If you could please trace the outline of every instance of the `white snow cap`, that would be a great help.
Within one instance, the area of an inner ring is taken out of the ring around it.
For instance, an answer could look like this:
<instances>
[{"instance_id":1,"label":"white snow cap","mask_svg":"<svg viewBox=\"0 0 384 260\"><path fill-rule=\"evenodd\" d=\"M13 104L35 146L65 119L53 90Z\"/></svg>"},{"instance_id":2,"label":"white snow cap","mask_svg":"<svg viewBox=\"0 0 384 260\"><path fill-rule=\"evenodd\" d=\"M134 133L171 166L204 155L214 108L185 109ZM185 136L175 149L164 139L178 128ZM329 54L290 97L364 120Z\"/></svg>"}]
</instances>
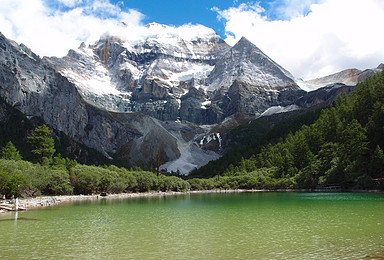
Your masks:
<instances>
[{"instance_id":1,"label":"white snow cap","mask_svg":"<svg viewBox=\"0 0 384 260\"><path fill-rule=\"evenodd\" d=\"M202 25L187 24L176 27L177 26L171 26L155 23L150 23L145 26L138 26L123 24L123 22L120 26L110 29L106 35L109 35L118 37L125 42L129 44L134 45L140 42L146 41L151 39L161 43L167 44L171 44L175 41L182 39L186 41L192 41L200 39L208 39L214 37L219 37L213 29L206 27Z\"/></svg>"}]
</instances>

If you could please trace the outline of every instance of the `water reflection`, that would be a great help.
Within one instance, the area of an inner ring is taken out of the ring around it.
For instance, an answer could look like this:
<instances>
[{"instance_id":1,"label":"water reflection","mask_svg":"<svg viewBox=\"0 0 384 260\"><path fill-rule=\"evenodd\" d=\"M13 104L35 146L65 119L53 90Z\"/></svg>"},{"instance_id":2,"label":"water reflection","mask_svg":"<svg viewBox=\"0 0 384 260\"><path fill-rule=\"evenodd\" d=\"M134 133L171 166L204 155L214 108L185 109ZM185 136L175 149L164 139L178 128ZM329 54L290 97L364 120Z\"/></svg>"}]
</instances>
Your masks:
<instances>
[{"instance_id":1,"label":"water reflection","mask_svg":"<svg viewBox=\"0 0 384 260\"><path fill-rule=\"evenodd\" d=\"M15 222L20 221L39 221L39 219L35 218L34 218L18 217L18 212L16 212L14 218L0 219L0 222L13 221Z\"/></svg>"}]
</instances>

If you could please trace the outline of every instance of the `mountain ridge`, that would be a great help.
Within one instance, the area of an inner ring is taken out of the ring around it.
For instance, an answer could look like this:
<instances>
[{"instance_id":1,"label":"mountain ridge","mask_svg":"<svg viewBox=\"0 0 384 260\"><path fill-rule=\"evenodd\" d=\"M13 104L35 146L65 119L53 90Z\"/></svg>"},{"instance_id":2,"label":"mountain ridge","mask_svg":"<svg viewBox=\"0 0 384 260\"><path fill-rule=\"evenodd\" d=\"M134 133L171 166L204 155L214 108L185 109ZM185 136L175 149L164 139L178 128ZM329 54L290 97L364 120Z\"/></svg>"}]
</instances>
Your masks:
<instances>
[{"instance_id":1,"label":"mountain ridge","mask_svg":"<svg viewBox=\"0 0 384 260\"><path fill-rule=\"evenodd\" d=\"M171 171L181 170L185 175L189 171L219 157L225 150L223 146L226 134L237 125L247 123L272 107L287 107L292 106L296 109L329 104L334 99L334 95L324 95L319 99L310 98L307 92L299 88L292 75L244 38L237 45L230 47L217 35L210 31L207 38L189 36L189 40L174 39L179 45L170 47L153 38L149 38L132 46L117 37L107 35L93 45L81 44L78 50L70 50L64 58L48 57L40 58L24 45L13 42L1 34L0 41L0 94L7 102L16 107L29 117L41 117L53 128L63 132L75 140L101 152L108 158L119 156L135 165L155 163L159 153L164 167ZM221 70L234 72L223 80L219 78ZM221 80L214 88L210 89L210 81L215 78ZM174 50L188 50L187 54ZM264 73L269 76L264 79L260 77ZM180 163L189 164L185 169ZM205 55L194 55L194 51ZM343 86L335 85L335 89Z\"/></svg>"},{"instance_id":2,"label":"mountain ridge","mask_svg":"<svg viewBox=\"0 0 384 260\"><path fill-rule=\"evenodd\" d=\"M244 37L233 47L228 46L217 34L211 34L206 38L200 38L196 41L188 41L179 37L173 40L173 46L166 45L161 38L151 37L133 45L114 36L106 36L94 44L86 47L82 44L78 50L71 50L67 56L60 59L54 57L47 60L62 74L78 87L84 98L111 111L120 112L140 112L161 120L176 120L187 121L198 124L213 124L222 122L226 117L238 112L244 112L241 107L232 105L228 106L233 94L235 99L243 94L233 92L237 89L240 82L258 89L256 93L248 93L252 95L261 93L263 100L260 105L253 102L247 112L257 115L262 114L270 105L285 105L281 100L279 91L286 92L300 92L300 88L296 84L292 75L271 59ZM197 89L203 90L202 94L198 97L192 94ZM166 31L168 27L160 27ZM270 101L264 102L265 98Z\"/></svg>"}]
</instances>

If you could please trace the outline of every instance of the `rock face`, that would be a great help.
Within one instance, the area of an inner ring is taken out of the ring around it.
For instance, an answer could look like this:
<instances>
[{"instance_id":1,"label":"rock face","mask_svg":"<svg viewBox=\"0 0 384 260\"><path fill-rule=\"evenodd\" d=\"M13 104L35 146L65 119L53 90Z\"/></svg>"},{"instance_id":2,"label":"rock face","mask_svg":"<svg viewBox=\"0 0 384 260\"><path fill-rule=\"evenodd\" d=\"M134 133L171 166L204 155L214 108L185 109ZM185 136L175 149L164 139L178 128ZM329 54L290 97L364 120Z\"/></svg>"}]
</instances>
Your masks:
<instances>
[{"instance_id":1,"label":"rock face","mask_svg":"<svg viewBox=\"0 0 384 260\"><path fill-rule=\"evenodd\" d=\"M307 108L324 107L330 104L335 101L338 95L344 94L348 94L355 89L356 86L349 86L342 83L335 83L319 89L307 93L296 101L295 104L298 108Z\"/></svg>"},{"instance_id":2,"label":"rock face","mask_svg":"<svg viewBox=\"0 0 384 260\"><path fill-rule=\"evenodd\" d=\"M180 155L178 148L178 140L173 136L155 119L142 114L128 113L115 113L95 106L87 101L80 95L76 86L52 68L49 63L41 59L25 47L8 40L0 34L0 95L10 104L17 108L29 117L37 116L42 118L52 127L67 134L71 138L103 152L107 157L125 146L125 157L133 163L148 163L155 160L158 150L166 161L177 159Z\"/></svg>"},{"instance_id":3,"label":"rock face","mask_svg":"<svg viewBox=\"0 0 384 260\"><path fill-rule=\"evenodd\" d=\"M78 92L76 87L72 84L64 77L49 66L45 62L23 45L18 46L15 42L9 41L0 33L0 94L7 102L20 110L28 116L40 116L49 124L56 129L60 131L71 129L71 137L78 139L85 134L84 129L87 123L86 103Z\"/></svg>"}]
</instances>

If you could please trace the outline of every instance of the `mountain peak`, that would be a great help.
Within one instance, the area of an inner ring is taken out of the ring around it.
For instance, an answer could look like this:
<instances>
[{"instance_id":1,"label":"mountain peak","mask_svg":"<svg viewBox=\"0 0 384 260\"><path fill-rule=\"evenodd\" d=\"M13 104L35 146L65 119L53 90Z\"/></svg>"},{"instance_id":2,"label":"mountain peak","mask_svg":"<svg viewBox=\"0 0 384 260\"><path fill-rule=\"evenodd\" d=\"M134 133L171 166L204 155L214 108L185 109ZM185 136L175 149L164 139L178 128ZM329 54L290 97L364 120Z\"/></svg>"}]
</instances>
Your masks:
<instances>
[{"instance_id":1,"label":"mountain peak","mask_svg":"<svg viewBox=\"0 0 384 260\"><path fill-rule=\"evenodd\" d=\"M248 43L253 44L252 42L248 40L245 36L240 37L242 38L237 42L237 44L240 43L247 43L250 44Z\"/></svg>"},{"instance_id":2,"label":"mountain peak","mask_svg":"<svg viewBox=\"0 0 384 260\"><path fill-rule=\"evenodd\" d=\"M166 29L168 26L163 24L155 23L157 22L151 22L153 23L149 23L146 25L145 26L147 29L154 28Z\"/></svg>"},{"instance_id":3,"label":"mountain peak","mask_svg":"<svg viewBox=\"0 0 384 260\"><path fill-rule=\"evenodd\" d=\"M242 50L246 52L255 52L260 53L265 56L266 56L256 45L243 36L233 47L234 50Z\"/></svg>"},{"instance_id":4,"label":"mountain peak","mask_svg":"<svg viewBox=\"0 0 384 260\"><path fill-rule=\"evenodd\" d=\"M287 71L262 52L259 48L246 38L242 37L218 62L212 72L208 81L210 90L231 86L236 80L247 83L251 85L267 88L279 89L296 85L294 81L294 77Z\"/></svg>"}]
</instances>

